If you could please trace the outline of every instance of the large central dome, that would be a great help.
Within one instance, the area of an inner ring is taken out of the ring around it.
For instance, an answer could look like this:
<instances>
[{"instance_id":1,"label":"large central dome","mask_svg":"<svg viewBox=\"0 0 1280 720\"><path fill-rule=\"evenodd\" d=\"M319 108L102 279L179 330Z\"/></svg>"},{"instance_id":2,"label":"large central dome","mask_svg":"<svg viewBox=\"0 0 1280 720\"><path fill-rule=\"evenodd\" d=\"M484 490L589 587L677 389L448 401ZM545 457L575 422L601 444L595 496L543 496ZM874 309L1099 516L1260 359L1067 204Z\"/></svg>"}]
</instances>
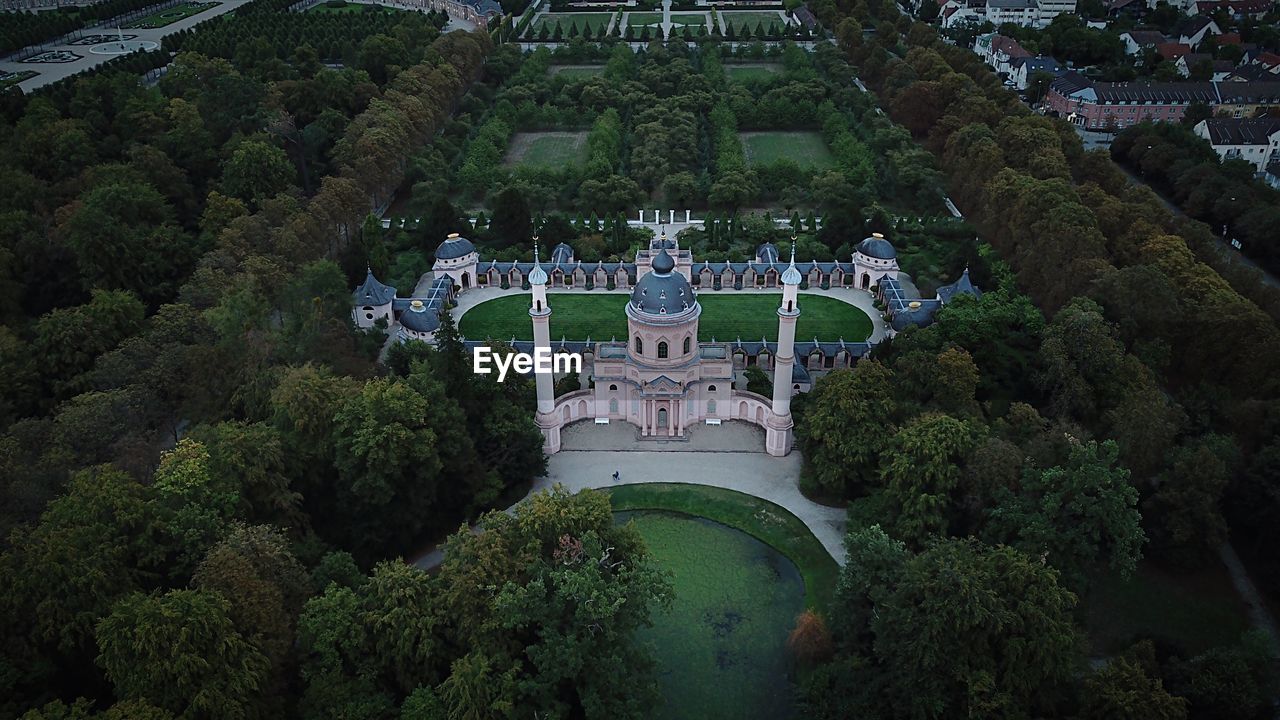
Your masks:
<instances>
[{"instance_id":1,"label":"large central dome","mask_svg":"<svg viewBox=\"0 0 1280 720\"><path fill-rule=\"evenodd\" d=\"M664 247L654 258L651 265L651 271L641 278L632 292L630 304L635 310L652 315L680 315L694 306L696 301L692 288L682 274L675 272L675 261Z\"/></svg>"}]
</instances>

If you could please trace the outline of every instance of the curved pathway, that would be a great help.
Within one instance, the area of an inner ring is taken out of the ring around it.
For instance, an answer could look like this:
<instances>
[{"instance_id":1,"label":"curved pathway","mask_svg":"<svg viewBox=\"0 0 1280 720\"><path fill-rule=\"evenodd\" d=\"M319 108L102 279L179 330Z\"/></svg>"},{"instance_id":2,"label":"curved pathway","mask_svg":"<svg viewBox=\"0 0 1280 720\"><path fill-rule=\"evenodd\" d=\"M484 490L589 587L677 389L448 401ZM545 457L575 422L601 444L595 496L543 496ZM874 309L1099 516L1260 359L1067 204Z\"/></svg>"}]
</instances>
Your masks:
<instances>
[{"instance_id":1,"label":"curved pathway","mask_svg":"<svg viewBox=\"0 0 1280 720\"><path fill-rule=\"evenodd\" d=\"M562 436L565 449L550 457L547 475L537 480L529 494L540 492L559 484L571 492L639 483L688 483L734 490L773 502L791 512L806 525L841 567L846 563L843 542L846 526L846 510L820 505L804 498L797 485L803 458L797 451L778 459L759 450L764 446L763 431L744 423L732 422L719 426L694 426L687 441L636 440L634 427L627 423L613 423L604 427L582 422L566 427ZM443 561L443 547L438 547L410 561L422 569L432 569ZM611 475L619 471L620 481L615 484Z\"/></svg>"}]
</instances>

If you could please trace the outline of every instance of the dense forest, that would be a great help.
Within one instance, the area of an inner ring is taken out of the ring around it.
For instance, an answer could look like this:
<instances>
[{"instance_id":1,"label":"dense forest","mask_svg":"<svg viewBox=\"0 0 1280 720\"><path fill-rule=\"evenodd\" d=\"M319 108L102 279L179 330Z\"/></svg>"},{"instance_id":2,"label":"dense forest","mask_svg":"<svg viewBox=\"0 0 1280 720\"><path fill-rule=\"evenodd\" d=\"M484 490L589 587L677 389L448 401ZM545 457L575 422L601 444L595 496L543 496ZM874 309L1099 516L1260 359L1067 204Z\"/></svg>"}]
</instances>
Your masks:
<instances>
[{"instance_id":1,"label":"dense forest","mask_svg":"<svg viewBox=\"0 0 1280 720\"><path fill-rule=\"evenodd\" d=\"M383 334L355 335L349 320L349 294L368 256L364 219L400 185L408 155L444 129L470 85L483 79L487 34L438 34L438 18L404 13L397 22L372 24L343 67L326 67L313 45L280 50L280 44L315 37L316 22L288 15L255 37L252 23L233 18L182 39L206 52L182 51L154 88L128 72L97 72L16 105L0 126L5 193L0 210L0 312L2 525L0 659L0 717L60 717L384 717L481 702L475 688L504 703L559 682L564 664L498 685L487 674L515 672L503 650L464 633L492 632L482 616L515 599L502 595L478 607L468 563L432 579L388 558L409 553L524 488L545 466L527 385L483 383L469 372L460 343L392 352L384 367L372 363ZM612 591L661 598L640 548L592 499L547 498L545 507L473 547L477 554L501 540L507 566L485 565L495 584L592 571ZM538 513L579 513L580 559L607 542L627 574L589 564L537 568L534 557L508 549L560 539L541 535ZM389 651L411 630L377 618L395 617L406 593L431 607L436 650ZM616 619L619 634L645 618L645 604L634 603ZM629 703L625 694L604 688L573 702ZM228 52L220 37L236 22L245 39Z\"/></svg>"},{"instance_id":2,"label":"dense forest","mask_svg":"<svg viewBox=\"0 0 1280 720\"><path fill-rule=\"evenodd\" d=\"M1165 636L1130 637L1128 647L1090 648L1115 657L1079 682L1082 644L1079 621L1106 574L1130 574L1141 557L1175 574L1218 563L1218 546L1229 536L1256 576L1274 591L1280 584L1274 548L1280 512L1276 473L1280 336L1272 319L1192 254L1204 231L1170 215L1150 191L1130 185L1104 152L1085 152L1070 126L1031 114L972 53L941 43L933 30L902 16L890 2L861 2L837 11L840 47L895 118L940 159L955 201L992 247L979 271L986 295L949 304L929 329L901 334L853 369L823 378L797 409L809 493L852 501L849 558L827 623L833 643L805 681L807 704L817 717L1017 716L1251 718L1266 717L1274 689L1270 650L1258 636L1207 650L1182 646ZM1206 345L1201 330L1213 327L1214 342Z\"/></svg>"}]
</instances>

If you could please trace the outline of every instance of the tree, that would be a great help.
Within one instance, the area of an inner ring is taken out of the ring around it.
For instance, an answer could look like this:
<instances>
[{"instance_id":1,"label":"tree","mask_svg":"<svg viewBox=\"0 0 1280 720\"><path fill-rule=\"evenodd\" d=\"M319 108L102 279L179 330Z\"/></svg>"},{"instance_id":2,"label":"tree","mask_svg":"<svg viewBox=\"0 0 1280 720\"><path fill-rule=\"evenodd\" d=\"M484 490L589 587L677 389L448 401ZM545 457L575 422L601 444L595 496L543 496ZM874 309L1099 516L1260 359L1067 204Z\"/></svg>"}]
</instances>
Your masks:
<instances>
[{"instance_id":1,"label":"tree","mask_svg":"<svg viewBox=\"0 0 1280 720\"><path fill-rule=\"evenodd\" d=\"M267 526L248 526L237 524L232 527L225 538L211 548L199 565L192 579L192 586L197 589L217 593L228 600L227 614L239 632L259 649L269 661L279 692L277 698L282 700L287 688L286 662L294 643L294 624L306 597L310 594L309 581L304 569L290 551L286 538L278 531Z\"/></svg>"},{"instance_id":2,"label":"tree","mask_svg":"<svg viewBox=\"0 0 1280 720\"><path fill-rule=\"evenodd\" d=\"M754 393L768 398L772 398L772 389L773 383L765 372L758 366L749 366L744 372L744 376L746 380L746 391Z\"/></svg>"},{"instance_id":3,"label":"tree","mask_svg":"<svg viewBox=\"0 0 1280 720\"><path fill-rule=\"evenodd\" d=\"M816 384L803 414L799 416L796 431L806 464L802 482L812 482L823 495L843 498L860 496L879 485L880 456L893 429L891 424L896 406L892 393L894 374L878 361L861 361L851 370L836 370L821 378Z\"/></svg>"},{"instance_id":4,"label":"tree","mask_svg":"<svg viewBox=\"0 0 1280 720\"><path fill-rule=\"evenodd\" d=\"M1010 547L988 547L976 541L947 539L906 561L886 597L876 603L871 629L875 637L874 649L893 688L890 697L912 717L1014 717L1032 715L1037 702L1054 685L1068 682L1075 671L1080 643L1071 615L1077 597L1058 585L1056 570Z\"/></svg>"},{"instance_id":5,"label":"tree","mask_svg":"<svg viewBox=\"0 0 1280 720\"><path fill-rule=\"evenodd\" d=\"M468 655L454 662L442 693L453 717L488 717L504 708L527 707L552 716L646 717L657 700L652 661L634 635L651 621L653 610L669 602L670 586L648 556L634 527L615 525L607 496L589 491L572 495L558 489L536 495L515 508L512 514L490 512L480 521L486 531L476 534L463 530L449 539L450 550L440 571L441 601L458 631L458 645L469 649ZM477 593L475 587L493 587L493 592Z\"/></svg>"},{"instance_id":6,"label":"tree","mask_svg":"<svg viewBox=\"0 0 1280 720\"><path fill-rule=\"evenodd\" d=\"M822 617L811 610L806 610L797 617L795 626L788 638L787 645L794 659L803 667L812 667L828 661L834 652L831 636Z\"/></svg>"},{"instance_id":7,"label":"tree","mask_svg":"<svg viewBox=\"0 0 1280 720\"><path fill-rule=\"evenodd\" d=\"M1169 694L1159 677L1150 677L1140 663L1125 656L1110 658L1103 667L1085 678L1081 695L1082 705L1080 717L1084 720L1119 720L1125 718L1149 718L1153 720L1185 720L1188 716L1186 700Z\"/></svg>"},{"instance_id":8,"label":"tree","mask_svg":"<svg viewBox=\"0 0 1280 720\"><path fill-rule=\"evenodd\" d=\"M1136 509L1138 493L1129 481L1129 471L1117 465L1118 449L1114 441L1081 443L1077 441L1073 445L1068 463L1042 471L1030 470L1024 475L1020 494L1003 493L996 507L989 511L989 535L998 540L1008 542L1032 555L1044 555L1062 574L1068 585L1077 588L1085 587L1088 571L1105 560L1110 568L1126 577L1134 570L1146 538L1140 526L1141 517Z\"/></svg>"},{"instance_id":9,"label":"tree","mask_svg":"<svg viewBox=\"0 0 1280 720\"><path fill-rule=\"evenodd\" d=\"M962 474L962 463L976 444L978 437L976 429L967 422L940 413L926 413L915 418L895 434L881 459L881 474L894 517L892 535L916 547L923 546L931 535L946 534L957 511L956 493Z\"/></svg>"},{"instance_id":10,"label":"tree","mask_svg":"<svg viewBox=\"0 0 1280 720\"><path fill-rule=\"evenodd\" d=\"M531 238L533 230L529 208L524 196L517 188L506 188L498 193L493 199L493 214L489 233L497 247L525 246Z\"/></svg>"},{"instance_id":11,"label":"tree","mask_svg":"<svg viewBox=\"0 0 1280 720\"><path fill-rule=\"evenodd\" d=\"M147 536L153 522L144 487L119 470L104 466L79 472L71 478L66 495L51 501L34 527L19 527L9 538L9 549L0 556L0 580L6 589L0 598L5 625L22 617L23 627L10 629L28 635L34 643L53 645L66 652L89 648L95 623L109 612L113 602L148 583L156 558Z\"/></svg>"},{"instance_id":12,"label":"tree","mask_svg":"<svg viewBox=\"0 0 1280 720\"><path fill-rule=\"evenodd\" d=\"M383 85L401 69L409 64L412 60L406 46L400 39L383 34L375 34L367 37L360 45L358 56L359 67L367 72L376 83Z\"/></svg>"},{"instance_id":13,"label":"tree","mask_svg":"<svg viewBox=\"0 0 1280 720\"><path fill-rule=\"evenodd\" d=\"M217 541L233 518L240 501L238 489L227 478L216 478L210 473L208 452L203 445L185 437L175 448L163 454L155 472L153 505L157 520L171 555L168 565L171 577L185 579L189 576L208 548Z\"/></svg>"},{"instance_id":14,"label":"tree","mask_svg":"<svg viewBox=\"0 0 1280 720\"><path fill-rule=\"evenodd\" d=\"M254 705L260 701L268 670L268 659L237 631L230 615L230 603L218 593L195 590L171 590L164 594L135 593L121 600L97 626L98 662L112 682L119 698L143 700L183 716L240 718L255 717Z\"/></svg>"},{"instance_id":15,"label":"tree","mask_svg":"<svg viewBox=\"0 0 1280 720\"><path fill-rule=\"evenodd\" d=\"M94 290L88 304L56 309L41 317L35 325L35 337L31 348L38 359L45 381L56 396L65 397L84 389L84 378L78 376L91 368L96 359L142 329L147 309L136 296L126 291Z\"/></svg>"},{"instance_id":16,"label":"tree","mask_svg":"<svg viewBox=\"0 0 1280 720\"><path fill-rule=\"evenodd\" d=\"M225 165L222 174L221 186L224 193L244 201L254 207L260 206L264 201L287 189L295 181L296 169L284 151L262 140L248 139L238 145Z\"/></svg>"},{"instance_id":17,"label":"tree","mask_svg":"<svg viewBox=\"0 0 1280 720\"><path fill-rule=\"evenodd\" d=\"M211 475L223 487L236 488L241 502L237 515L253 522L267 523L286 528L301 528L305 516L301 508L301 495L291 488L292 479L287 464L282 434L278 429L265 423L248 423L232 421L194 429L190 437L205 446L210 456L209 466Z\"/></svg>"},{"instance_id":18,"label":"tree","mask_svg":"<svg viewBox=\"0 0 1280 720\"><path fill-rule=\"evenodd\" d=\"M1238 459L1238 451L1231 438L1220 435L1208 435L1188 442L1175 449L1154 495L1144 501L1144 519L1151 533L1152 547L1166 562L1174 566L1191 569L1202 567L1217 558L1218 550L1227 537L1227 524L1222 515L1221 500L1233 474L1232 469Z\"/></svg>"}]
</instances>

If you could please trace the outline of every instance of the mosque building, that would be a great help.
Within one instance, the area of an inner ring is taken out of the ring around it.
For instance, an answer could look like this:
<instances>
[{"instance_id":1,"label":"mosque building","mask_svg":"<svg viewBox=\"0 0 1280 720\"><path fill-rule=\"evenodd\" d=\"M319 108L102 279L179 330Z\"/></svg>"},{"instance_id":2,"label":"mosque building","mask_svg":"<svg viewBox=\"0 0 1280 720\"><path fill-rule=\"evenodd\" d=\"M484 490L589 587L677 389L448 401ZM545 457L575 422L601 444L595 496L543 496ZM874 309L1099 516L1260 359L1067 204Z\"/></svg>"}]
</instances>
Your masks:
<instances>
[{"instance_id":1,"label":"mosque building","mask_svg":"<svg viewBox=\"0 0 1280 720\"><path fill-rule=\"evenodd\" d=\"M749 422L765 429L765 451L776 456L787 455L793 446L791 397L811 387L811 372L850 366L872 348L868 342L796 341L796 323L801 313L798 292L803 283L810 288L851 287L875 291L884 302L889 335L910 325L929 325L938 309L957 294L979 295L966 273L958 282L940 289L934 299L909 298L903 288L893 245L877 234L859 244L850 262L796 262L794 244L789 262L783 264L773 243L760 245L751 263L697 263L663 232L630 263L582 263L567 244L556 245L546 266L535 251L533 263L481 261L473 243L453 233L437 249L433 280L425 297L402 299L370 273L354 294L353 317L358 327L367 328L382 320L395 327L398 340L433 340L440 312L448 308L456 293L489 285L529 289L533 342L512 339L513 349L530 354L539 348L580 354L592 387L555 397L551 374L535 374L538 425L548 454L560 451L562 427L574 422L593 419L596 423L627 422L636 427L640 438L683 439L695 425L716 425L733 420ZM701 289L782 287L777 341L699 341L698 324L702 309L696 294ZM566 287L630 289L626 310L628 333L625 339L552 342L550 335L551 302L547 289ZM751 364L773 371L770 398L734 387L737 371ZM467 339L469 348L485 343Z\"/></svg>"}]
</instances>

